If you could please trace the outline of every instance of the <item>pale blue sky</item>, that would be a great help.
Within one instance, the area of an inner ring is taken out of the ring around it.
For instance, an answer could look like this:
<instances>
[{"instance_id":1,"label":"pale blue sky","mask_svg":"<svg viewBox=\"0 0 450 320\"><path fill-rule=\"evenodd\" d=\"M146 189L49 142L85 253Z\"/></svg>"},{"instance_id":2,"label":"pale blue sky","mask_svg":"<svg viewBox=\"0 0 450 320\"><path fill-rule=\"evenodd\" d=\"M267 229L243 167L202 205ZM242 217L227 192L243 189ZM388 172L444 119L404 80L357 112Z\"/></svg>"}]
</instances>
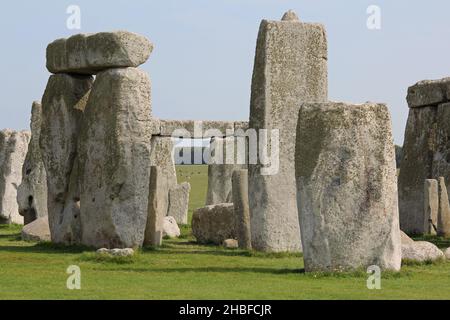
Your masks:
<instances>
[{"instance_id":1,"label":"pale blue sky","mask_svg":"<svg viewBox=\"0 0 450 320\"><path fill-rule=\"evenodd\" d=\"M327 28L329 47L329 99L356 102L374 101L388 103L393 117L395 141L402 144L408 109L405 100L407 87L420 80L450 76L450 18L450 1L446 0L348 0L344 1L330 0L169 0L162 1L115 0L74 0L70 1L52 0L29 1L15 0L1 3L0 34L2 43L0 65L3 74L0 80L0 128L28 129L31 101L41 99L49 75L45 68L45 47L54 39L81 32L92 32L124 29L147 35L155 45L155 50L147 63L141 67L149 72L153 83L153 114L161 118L228 120L247 120L249 113L250 89L256 38L261 19L279 19L286 10L294 9L303 21L323 23ZM380 6L382 11L382 30L371 31L366 28L366 8L372 4ZM82 15L82 30L68 30L66 8L72 4L80 5Z\"/></svg>"}]
</instances>

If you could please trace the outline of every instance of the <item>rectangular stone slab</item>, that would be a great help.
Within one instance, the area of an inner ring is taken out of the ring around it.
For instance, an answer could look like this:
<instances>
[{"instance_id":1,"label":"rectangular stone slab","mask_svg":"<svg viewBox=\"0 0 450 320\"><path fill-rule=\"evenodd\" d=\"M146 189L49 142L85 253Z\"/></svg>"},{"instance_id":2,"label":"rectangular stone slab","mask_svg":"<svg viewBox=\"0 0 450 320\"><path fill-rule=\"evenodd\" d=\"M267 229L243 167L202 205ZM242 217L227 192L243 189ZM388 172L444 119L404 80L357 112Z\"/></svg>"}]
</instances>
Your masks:
<instances>
[{"instance_id":1,"label":"rectangular stone slab","mask_svg":"<svg viewBox=\"0 0 450 320\"><path fill-rule=\"evenodd\" d=\"M439 206L438 185L438 181L434 179L426 179L424 182L424 227L427 234L436 235L437 233L437 223Z\"/></svg>"},{"instance_id":2,"label":"rectangular stone slab","mask_svg":"<svg viewBox=\"0 0 450 320\"><path fill-rule=\"evenodd\" d=\"M91 34L81 34L75 35L67 39L58 39L48 45L47 50L47 68L50 73L67 73L86 74L93 75L105 69L123 67L137 67L147 61L153 49L152 43L146 37L126 31L117 31L115 32L106 32Z\"/></svg>"},{"instance_id":3,"label":"rectangular stone slab","mask_svg":"<svg viewBox=\"0 0 450 320\"><path fill-rule=\"evenodd\" d=\"M135 68L125 68L123 69L112 69L99 73L93 86L85 112L79 140L79 152L81 172L81 198L82 244L98 248L130 248L142 246L147 218L150 172L151 129L150 125L151 105L149 77L146 73Z\"/></svg>"},{"instance_id":4,"label":"rectangular stone slab","mask_svg":"<svg viewBox=\"0 0 450 320\"><path fill-rule=\"evenodd\" d=\"M386 105L380 104L351 105L339 103L326 103L322 104L304 104L300 110L297 133L295 171L299 212L305 268L307 272L351 270L377 265L382 269L399 270L401 265L401 242L399 224L395 154L391 125L391 119Z\"/></svg>"},{"instance_id":5,"label":"rectangular stone slab","mask_svg":"<svg viewBox=\"0 0 450 320\"><path fill-rule=\"evenodd\" d=\"M446 78L438 80L427 80L421 81L410 87L408 89L407 101L410 108L414 108L435 105L446 102L450 100L450 78Z\"/></svg>"},{"instance_id":6,"label":"rectangular stone slab","mask_svg":"<svg viewBox=\"0 0 450 320\"><path fill-rule=\"evenodd\" d=\"M301 245L296 198L294 167L295 139L298 111L302 102L327 102L327 40L324 27L319 24L302 23L298 21L271 21L263 20L260 27L257 43L251 93L250 128L257 129L279 130L279 171L274 175L261 175L262 164L249 164L249 196L251 216L252 246L255 250L268 251L301 251Z\"/></svg>"}]
</instances>

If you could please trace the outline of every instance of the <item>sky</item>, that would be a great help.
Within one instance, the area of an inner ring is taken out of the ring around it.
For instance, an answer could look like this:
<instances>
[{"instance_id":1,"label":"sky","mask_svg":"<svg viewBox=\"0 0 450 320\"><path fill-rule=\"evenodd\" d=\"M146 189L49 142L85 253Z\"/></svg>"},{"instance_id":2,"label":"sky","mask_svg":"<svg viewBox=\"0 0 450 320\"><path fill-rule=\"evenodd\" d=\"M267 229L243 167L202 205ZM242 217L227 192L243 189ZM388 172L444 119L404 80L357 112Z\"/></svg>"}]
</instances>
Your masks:
<instances>
[{"instance_id":1,"label":"sky","mask_svg":"<svg viewBox=\"0 0 450 320\"><path fill-rule=\"evenodd\" d=\"M164 119L225 120L248 120L251 82L257 34L261 19L279 20L285 11L293 8L303 22L319 22L325 25L328 34L329 100L362 103L367 101L388 103L392 116L394 137L397 144L402 145L408 110L405 99L408 87L421 80L442 78L450 75L450 18L450 1L446 0L345 0L173 0L155 1L133 0L71 0L1 1L0 16L0 37L2 44L0 52L0 66L2 73L0 80L0 128L28 129L32 100L40 101L50 74L45 67L45 51L47 44L58 38L80 33L120 30L127 30L145 35L154 43L155 48L150 58L141 68L148 72L152 80L152 109L155 116ZM81 11L81 30L67 29L67 7L77 4ZM372 30L367 27L368 14L367 9L371 4L380 7L380 29Z\"/></svg>"}]
</instances>

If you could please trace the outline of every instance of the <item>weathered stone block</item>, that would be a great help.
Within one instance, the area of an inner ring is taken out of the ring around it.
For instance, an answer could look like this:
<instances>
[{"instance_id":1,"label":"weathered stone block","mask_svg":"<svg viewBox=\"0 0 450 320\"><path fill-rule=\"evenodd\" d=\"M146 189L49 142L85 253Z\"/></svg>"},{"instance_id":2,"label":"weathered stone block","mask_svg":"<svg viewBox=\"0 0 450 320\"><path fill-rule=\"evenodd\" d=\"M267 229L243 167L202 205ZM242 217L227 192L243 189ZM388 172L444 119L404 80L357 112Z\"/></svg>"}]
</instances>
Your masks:
<instances>
[{"instance_id":1,"label":"weathered stone block","mask_svg":"<svg viewBox=\"0 0 450 320\"><path fill-rule=\"evenodd\" d=\"M170 189L169 194L169 204L167 214L168 216L172 216L176 220L177 224L186 225L188 224L189 197L191 188L190 184L186 182L175 186Z\"/></svg>"},{"instance_id":2,"label":"weathered stone block","mask_svg":"<svg viewBox=\"0 0 450 320\"><path fill-rule=\"evenodd\" d=\"M423 221L426 232L428 234L436 235L436 230L438 214L439 206L439 200L438 181L433 179L426 179L424 183L424 221Z\"/></svg>"},{"instance_id":3,"label":"weathered stone block","mask_svg":"<svg viewBox=\"0 0 450 320\"><path fill-rule=\"evenodd\" d=\"M295 139L298 111L302 102L327 102L327 40L324 27L319 24L310 24L288 19L287 21L262 21L258 36L252 84L250 119L249 127L255 129L279 130L279 169L276 174L262 175L263 164L249 165L249 194L252 236L252 247L257 250L268 251L301 251L301 245L296 198L294 167ZM272 149L272 145L268 142L268 150Z\"/></svg>"},{"instance_id":4,"label":"weathered stone block","mask_svg":"<svg viewBox=\"0 0 450 320\"><path fill-rule=\"evenodd\" d=\"M49 225L48 220L48 216L43 216L45 217L40 217L33 221L28 224L22 229L21 236L24 241L49 242L51 239Z\"/></svg>"},{"instance_id":5,"label":"weathered stone block","mask_svg":"<svg viewBox=\"0 0 450 320\"><path fill-rule=\"evenodd\" d=\"M19 212L24 218L24 224L27 224L39 218L47 216L47 179L44 164L42 160L41 151L39 143L40 137L42 118L42 105L38 102L34 102L32 106L31 119L31 136L26 157L22 169L22 181L17 190L17 200L19 208Z\"/></svg>"},{"instance_id":6,"label":"weathered stone block","mask_svg":"<svg viewBox=\"0 0 450 320\"><path fill-rule=\"evenodd\" d=\"M407 101L410 108L422 107L427 106L437 105L444 102L448 101L450 97L447 93L450 93L450 78L446 78L439 80L427 80L421 81L410 87L408 89Z\"/></svg>"},{"instance_id":7,"label":"weathered stone block","mask_svg":"<svg viewBox=\"0 0 450 320\"><path fill-rule=\"evenodd\" d=\"M52 73L96 74L106 69L124 67L137 67L147 61L153 49L152 43L146 38L140 35L125 31L118 31L114 32L106 32L91 34L81 34L75 35L67 39L58 39L47 46L47 69Z\"/></svg>"},{"instance_id":8,"label":"weathered stone block","mask_svg":"<svg viewBox=\"0 0 450 320\"><path fill-rule=\"evenodd\" d=\"M445 258L444 253L435 245L429 242L421 241L417 241L411 244L402 244L402 259L404 260L420 262L433 261Z\"/></svg>"},{"instance_id":9,"label":"weathered stone block","mask_svg":"<svg viewBox=\"0 0 450 320\"><path fill-rule=\"evenodd\" d=\"M245 249L251 249L251 238L250 219L250 215L248 193L248 170L234 170L232 178L232 189L234 209L235 214L236 218L236 232L238 243L240 248Z\"/></svg>"},{"instance_id":10,"label":"weathered stone block","mask_svg":"<svg viewBox=\"0 0 450 320\"><path fill-rule=\"evenodd\" d=\"M161 168L161 174L165 175L168 182L169 189L177 184L177 180L175 164L174 157L174 143L171 137L152 136L151 141L151 147L150 166L157 166Z\"/></svg>"},{"instance_id":11,"label":"weathered stone block","mask_svg":"<svg viewBox=\"0 0 450 320\"><path fill-rule=\"evenodd\" d=\"M130 248L142 246L147 218L150 174L150 143L151 139L150 118L151 111L150 98L150 81L146 73L134 68L108 70L98 74L86 107L80 135L79 149L81 180L82 243L89 246L112 248Z\"/></svg>"},{"instance_id":12,"label":"weathered stone block","mask_svg":"<svg viewBox=\"0 0 450 320\"><path fill-rule=\"evenodd\" d=\"M199 243L206 244L210 243L220 245L227 239L236 239L236 232L235 228L236 224L234 211L234 207L232 203L220 204L208 206L195 210L193 216L192 225L193 235Z\"/></svg>"},{"instance_id":13,"label":"weathered stone block","mask_svg":"<svg viewBox=\"0 0 450 320\"><path fill-rule=\"evenodd\" d=\"M79 202L80 198L78 168L77 151L78 137L80 130L82 117L93 82L92 76L73 76L64 74L50 76L42 101L42 118L40 140L41 154L47 177L47 205L52 243L76 244L80 242L81 234L81 229L79 213Z\"/></svg>"},{"instance_id":14,"label":"weathered stone block","mask_svg":"<svg viewBox=\"0 0 450 320\"><path fill-rule=\"evenodd\" d=\"M299 113L296 150L296 172L299 215L302 237L305 271L332 271L346 269L354 269L376 265L383 269L399 270L401 263L401 240L399 226L395 153L391 127L391 119L386 105L378 104L351 105L339 103L326 103L322 104L303 104Z\"/></svg>"},{"instance_id":15,"label":"weathered stone block","mask_svg":"<svg viewBox=\"0 0 450 320\"><path fill-rule=\"evenodd\" d=\"M450 238L450 208L448 194L445 181L445 178L441 177L439 179L439 206L437 222L437 233L438 235L446 238Z\"/></svg>"}]
</instances>

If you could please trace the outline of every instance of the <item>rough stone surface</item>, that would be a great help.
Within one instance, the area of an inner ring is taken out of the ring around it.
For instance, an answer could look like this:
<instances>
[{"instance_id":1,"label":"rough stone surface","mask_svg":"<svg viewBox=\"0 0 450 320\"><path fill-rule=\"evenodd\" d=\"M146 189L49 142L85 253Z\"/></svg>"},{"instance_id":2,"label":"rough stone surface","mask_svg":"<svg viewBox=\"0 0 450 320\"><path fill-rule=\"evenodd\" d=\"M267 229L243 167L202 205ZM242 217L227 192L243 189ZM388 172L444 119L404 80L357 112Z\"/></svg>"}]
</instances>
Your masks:
<instances>
[{"instance_id":1,"label":"rough stone surface","mask_svg":"<svg viewBox=\"0 0 450 320\"><path fill-rule=\"evenodd\" d=\"M235 249L239 248L238 240L232 239L227 239L223 241L223 247L227 248L228 249Z\"/></svg>"},{"instance_id":2,"label":"rough stone surface","mask_svg":"<svg viewBox=\"0 0 450 320\"><path fill-rule=\"evenodd\" d=\"M435 105L448 101L450 99L450 95L448 95L450 92L450 78L446 78L439 80L427 80L421 81L410 87L408 89L407 101L410 108L414 108L419 107Z\"/></svg>"},{"instance_id":3,"label":"rough stone surface","mask_svg":"<svg viewBox=\"0 0 450 320\"><path fill-rule=\"evenodd\" d=\"M448 249L444 250L444 254L447 260L450 260L450 248L446 248Z\"/></svg>"},{"instance_id":4,"label":"rough stone surface","mask_svg":"<svg viewBox=\"0 0 450 320\"><path fill-rule=\"evenodd\" d=\"M24 218L25 225L39 218L47 216L47 181L45 169L41 154L41 150L39 145L42 117L42 105L38 102L34 102L32 106L31 119L31 136L26 157L22 169L22 181L17 190L17 200L19 208L19 212Z\"/></svg>"},{"instance_id":5,"label":"rough stone surface","mask_svg":"<svg viewBox=\"0 0 450 320\"><path fill-rule=\"evenodd\" d=\"M252 84L250 119L249 127L255 129L279 129L279 169L275 174L263 175L261 171L264 167L261 163L249 166L249 196L251 217L252 247L257 250L268 251L301 251L301 245L296 198L294 167L295 139L298 111L302 102L327 102L327 40L324 27L319 24L311 24L292 21L271 21L263 20L260 27L257 44ZM268 150L275 147L268 143Z\"/></svg>"},{"instance_id":6,"label":"rough stone surface","mask_svg":"<svg viewBox=\"0 0 450 320\"><path fill-rule=\"evenodd\" d=\"M400 231L401 237L401 244L404 245L409 245L414 243L414 240L410 238L407 234L402 231Z\"/></svg>"},{"instance_id":7,"label":"rough stone surface","mask_svg":"<svg viewBox=\"0 0 450 320\"><path fill-rule=\"evenodd\" d=\"M402 245L402 259L404 260L415 261L419 262L432 261L444 258L444 254L438 247L431 243L423 241L417 241L412 244L406 245Z\"/></svg>"},{"instance_id":8,"label":"rough stone surface","mask_svg":"<svg viewBox=\"0 0 450 320\"><path fill-rule=\"evenodd\" d=\"M175 238L180 236L181 234L180 228L179 228L177 223L174 217L166 216L165 218L164 216L163 229L163 237Z\"/></svg>"},{"instance_id":9,"label":"rough stone surface","mask_svg":"<svg viewBox=\"0 0 450 320\"><path fill-rule=\"evenodd\" d=\"M208 206L195 210L193 215L192 224L193 235L199 243L206 244L210 243L218 245L222 245L223 241L227 239L236 239L236 229L235 231L236 221L234 211L234 205L230 202L225 204L220 204Z\"/></svg>"},{"instance_id":10,"label":"rough stone surface","mask_svg":"<svg viewBox=\"0 0 450 320\"><path fill-rule=\"evenodd\" d=\"M171 188L169 192L169 203L167 215L174 217L177 223L183 225L187 225L188 223L189 198L191 187L187 181L183 183L178 185Z\"/></svg>"},{"instance_id":11,"label":"rough stone surface","mask_svg":"<svg viewBox=\"0 0 450 320\"><path fill-rule=\"evenodd\" d=\"M144 244L151 246L159 246L162 244L164 221L167 211L169 201L168 192L169 188L167 175L163 173L162 167L153 166L151 167L148 206L148 214L145 232Z\"/></svg>"},{"instance_id":12,"label":"rough stone surface","mask_svg":"<svg viewBox=\"0 0 450 320\"><path fill-rule=\"evenodd\" d=\"M80 196L79 185L77 150L78 137L83 113L93 82L93 78L89 76L74 76L63 74L50 76L42 101L42 118L40 140L41 154L47 177L47 185L48 195L47 204L50 230L53 243L76 244L80 242L81 234L79 203Z\"/></svg>"},{"instance_id":13,"label":"rough stone surface","mask_svg":"<svg viewBox=\"0 0 450 320\"><path fill-rule=\"evenodd\" d=\"M424 183L424 218L425 218L424 222L426 233L429 234L436 235L436 230L438 214L439 206L439 198L438 181L434 179L427 179Z\"/></svg>"},{"instance_id":14,"label":"rough stone surface","mask_svg":"<svg viewBox=\"0 0 450 320\"><path fill-rule=\"evenodd\" d=\"M283 16L281 20L284 21L288 21L299 22L299 19L297 15L293 10L288 10Z\"/></svg>"},{"instance_id":15,"label":"rough stone surface","mask_svg":"<svg viewBox=\"0 0 450 320\"><path fill-rule=\"evenodd\" d=\"M162 174L166 176L169 188L177 184L177 180L173 149L174 151L174 143L171 137L162 137L156 136L151 138L151 149L150 166L159 166L162 170Z\"/></svg>"},{"instance_id":16,"label":"rough stone surface","mask_svg":"<svg viewBox=\"0 0 450 320\"><path fill-rule=\"evenodd\" d=\"M223 203L231 203L233 195L232 192L232 176L234 171L245 168L245 149L241 151L244 153L243 160L239 165L237 161L238 157L237 139L234 137L228 137L224 138L216 137L211 139L210 148L210 161L208 167L208 184L206 201L205 205L213 205Z\"/></svg>"},{"instance_id":17,"label":"rough stone surface","mask_svg":"<svg viewBox=\"0 0 450 320\"><path fill-rule=\"evenodd\" d=\"M150 126L151 105L150 101L150 80L146 73L134 68L108 70L98 74L90 95L86 108L80 135L79 149L81 180L82 243L91 247L121 248L138 247L143 244L147 217L150 174L150 143L151 139Z\"/></svg>"},{"instance_id":18,"label":"rough stone surface","mask_svg":"<svg viewBox=\"0 0 450 320\"><path fill-rule=\"evenodd\" d=\"M305 271L329 271L345 269L354 269L376 265L383 269L399 270L401 265L401 239L399 225L395 155L390 116L387 106L383 104L350 105L341 103L325 103L321 104L303 104L299 113L296 150L296 173L298 196L299 215L302 237Z\"/></svg>"},{"instance_id":19,"label":"rough stone surface","mask_svg":"<svg viewBox=\"0 0 450 320\"><path fill-rule=\"evenodd\" d=\"M45 217L40 217L23 227L21 235L23 240L26 241L47 242L51 241L49 225L48 216L43 216Z\"/></svg>"},{"instance_id":20,"label":"rough stone surface","mask_svg":"<svg viewBox=\"0 0 450 320\"><path fill-rule=\"evenodd\" d=\"M126 248L122 249L118 248L110 249L104 248L102 248L95 251L99 254L108 254L114 256L120 257L133 256L135 252L134 251L132 248Z\"/></svg>"},{"instance_id":21,"label":"rough stone surface","mask_svg":"<svg viewBox=\"0 0 450 320\"><path fill-rule=\"evenodd\" d=\"M179 137L182 132L182 136L186 138L204 138L233 136L234 132L235 122L231 121L192 120L191 120L160 120L161 130L161 136L166 136L170 137L174 136L175 131L176 132L175 136Z\"/></svg>"},{"instance_id":22,"label":"rough stone surface","mask_svg":"<svg viewBox=\"0 0 450 320\"><path fill-rule=\"evenodd\" d=\"M47 69L52 73L64 73L95 74L106 69L124 67L137 67L147 61L153 49L152 43L146 38L140 35L125 31L118 31L114 32L106 32L91 34L81 34L75 35L67 39L58 39L47 46Z\"/></svg>"},{"instance_id":23,"label":"rough stone surface","mask_svg":"<svg viewBox=\"0 0 450 320\"><path fill-rule=\"evenodd\" d=\"M17 132L9 130L0 131L0 223L11 224L9 223L23 224L25 219L20 215L17 200L17 189L21 182L22 178L22 167L25 160L30 139L30 133L25 131Z\"/></svg>"},{"instance_id":24,"label":"rough stone surface","mask_svg":"<svg viewBox=\"0 0 450 320\"><path fill-rule=\"evenodd\" d=\"M410 108L408 120L405 133L405 139L403 149L403 156L398 182L400 221L401 230L409 234L423 234L427 232L424 222L425 220L423 208L424 198L424 181L433 177L433 157L436 147L436 143L437 127L436 122L437 110L433 107L423 107L421 108Z\"/></svg>"},{"instance_id":25,"label":"rough stone surface","mask_svg":"<svg viewBox=\"0 0 450 320\"><path fill-rule=\"evenodd\" d=\"M249 205L248 192L248 170L235 170L232 177L233 197L234 210L236 219L236 228L237 240L239 244L239 247L246 250L251 249L251 240L250 217Z\"/></svg>"},{"instance_id":26,"label":"rough stone surface","mask_svg":"<svg viewBox=\"0 0 450 320\"><path fill-rule=\"evenodd\" d=\"M440 176L439 181L439 206L437 224L437 233L438 235L446 238L450 238L450 208L448 194L444 178Z\"/></svg>"}]
</instances>

